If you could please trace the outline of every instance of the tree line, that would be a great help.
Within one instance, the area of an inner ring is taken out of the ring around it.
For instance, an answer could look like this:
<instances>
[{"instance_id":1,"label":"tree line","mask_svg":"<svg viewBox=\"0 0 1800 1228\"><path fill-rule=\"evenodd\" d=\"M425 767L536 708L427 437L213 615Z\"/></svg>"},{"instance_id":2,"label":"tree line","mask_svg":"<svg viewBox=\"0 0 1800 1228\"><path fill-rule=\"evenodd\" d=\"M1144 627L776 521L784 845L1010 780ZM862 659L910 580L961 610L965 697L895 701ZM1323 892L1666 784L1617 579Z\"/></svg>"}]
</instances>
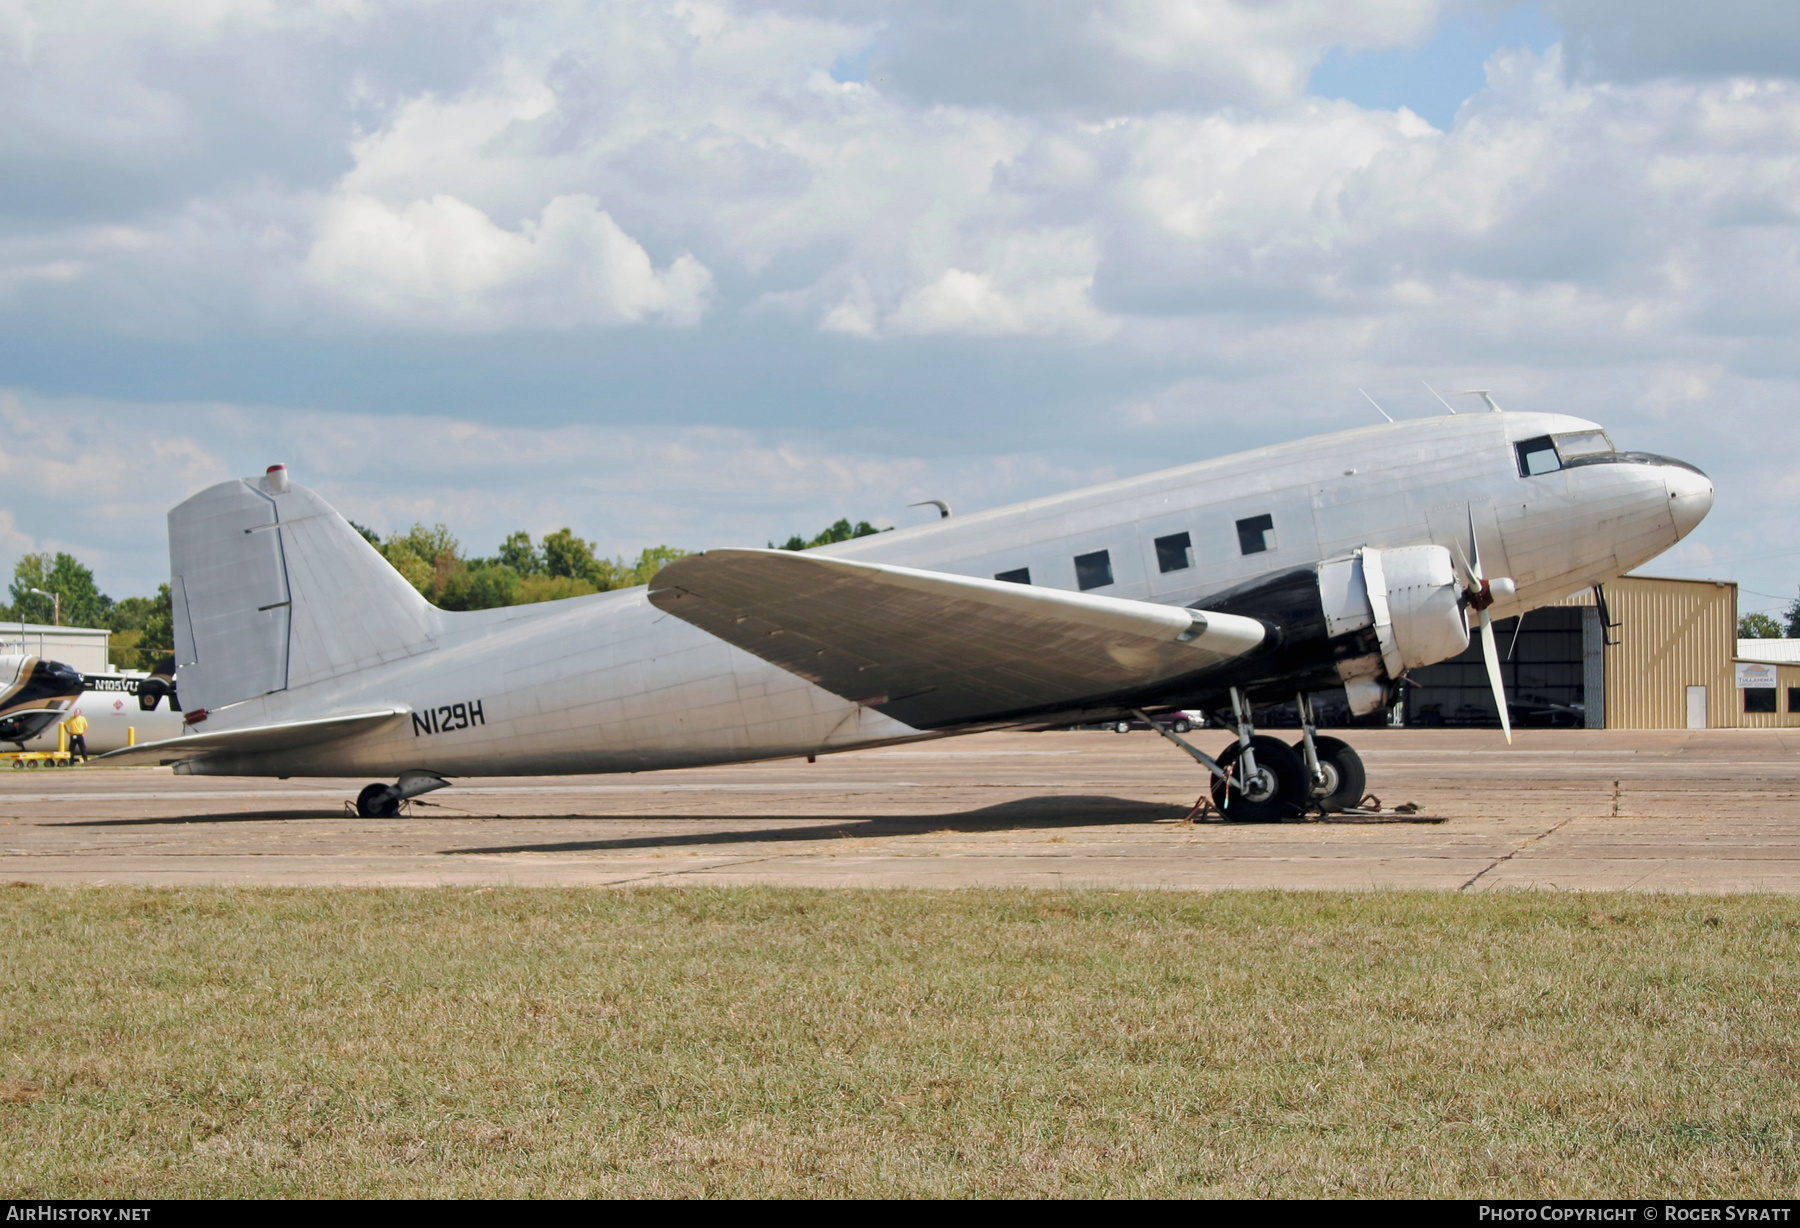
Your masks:
<instances>
[{"instance_id":1,"label":"tree line","mask_svg":"<svg viewBox=\"0 0 1800 1228\"><path fill-rule=\"evenodd\" d=\"M1780 621L1768 614L1759 612L1741 616L1738 622L1738 639L1800 638L1800 598L1797 598L1784 612Z\"/></svg>"},{"instance_id":2,"label":"tree line","mask_svg":"<svg viewBox=\"0 0 1800 1228\"><path fill-rule=\"evenodd\" d=\"M689 552L665 545L645 549L633 560L600 557L593 546L566 526L536 541L524 530L509 535L491 557L465 557L458 539L441 523L428 527L417 522L407 531L382 538L366 526L350 523L425 599L446 610L466 611L547 601L648 584L662 567ZM0 621L50 624L56 612L54 599L33 592L34 588L60 597L60 618L64 626L111 630L111 659L117 668L151 670L173 653L173 626L170 587L165 582L152 597L133 596L116 601L99 590L91 570L69 553L27 553L15 564L6 606L0 606ZM840 519L809 539L794 534L780 549L802 550L879 532L868 522Z\"/></svg>"}]
</instances>

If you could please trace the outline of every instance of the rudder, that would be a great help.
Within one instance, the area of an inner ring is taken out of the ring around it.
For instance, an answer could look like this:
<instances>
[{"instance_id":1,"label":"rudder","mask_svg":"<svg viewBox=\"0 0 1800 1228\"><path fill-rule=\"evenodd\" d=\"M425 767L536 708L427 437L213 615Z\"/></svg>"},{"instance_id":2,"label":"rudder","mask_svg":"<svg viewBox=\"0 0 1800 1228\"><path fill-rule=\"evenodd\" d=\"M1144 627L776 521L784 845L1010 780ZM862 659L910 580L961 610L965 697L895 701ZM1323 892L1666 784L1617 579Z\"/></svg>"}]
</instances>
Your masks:
<instances>
[{"instance_id":1,"label":"rudder","mask_svg":"<svg viewBox=\"0 0 1800 1228\"><path fill-rule=\"evenodd\" d=\"M180 695L187 710L219 707L270 692L297 688L435 648L441 617L331 506L309 489L287 483L280 479L234 480L201 491L169 512L171 575Z\"/></svg>"}]
</instances>

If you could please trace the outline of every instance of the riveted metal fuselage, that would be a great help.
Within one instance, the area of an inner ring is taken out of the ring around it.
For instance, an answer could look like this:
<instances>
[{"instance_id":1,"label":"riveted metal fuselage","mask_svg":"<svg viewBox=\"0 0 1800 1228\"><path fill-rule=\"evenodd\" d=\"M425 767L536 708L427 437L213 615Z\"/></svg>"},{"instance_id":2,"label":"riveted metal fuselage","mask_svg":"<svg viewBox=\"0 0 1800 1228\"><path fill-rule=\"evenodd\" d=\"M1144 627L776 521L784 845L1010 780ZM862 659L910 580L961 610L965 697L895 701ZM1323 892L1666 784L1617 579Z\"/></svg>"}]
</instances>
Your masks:
<instances>
[{"instance_id":1,"label":"riveted metal fuselage","mask_svg":"<svg viewBox=\"0 0 1800 1228\"><path fill-rule=\"evenodd\" d=\"M1622 452L1525 477L1516 447L1523 439L1599 429L1588 421L1559 415L1480 413L1386 424L1264 448L1033 501L820 548L831 554L965 575L1012 576L1071 591L1100 577L1095 559L1104 554L1106 596L1228 610L1235 594L1315 574L1318 563L1358 550L1434 544L1467 552L1472 521L1487 575L1513 577L1518 595L1493 607L1498 618L1551 602L1635 568L1674 544L1710 507L1711 483L1683 462ZM332 775L428 770L448 776L633 771L826 752L932 736L832 694L651 606L641 588L545 604L461 614L439 613L432 650L325 682L270 693L212 714L221 725L245 727L385 704L407 704L416 715L354 738L284 753L204 759L183 770L227 774ZM1305 679L1270 657L1245 663L1246 683L1278 690ZM1301 611L1286 638L1306 639ZM1168 544L1186 534L1184 555Z\"/></svg>"}]
</instances>

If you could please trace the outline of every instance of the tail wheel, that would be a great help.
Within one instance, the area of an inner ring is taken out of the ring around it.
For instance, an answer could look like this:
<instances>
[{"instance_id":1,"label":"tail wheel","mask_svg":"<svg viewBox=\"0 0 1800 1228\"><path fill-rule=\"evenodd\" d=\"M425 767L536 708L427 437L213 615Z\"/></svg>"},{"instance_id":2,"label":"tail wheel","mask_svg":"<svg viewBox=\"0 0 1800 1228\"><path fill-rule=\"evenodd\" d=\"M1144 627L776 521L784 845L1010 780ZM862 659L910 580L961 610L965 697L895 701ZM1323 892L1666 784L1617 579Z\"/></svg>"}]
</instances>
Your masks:
<instances>
[{"instance_id":1,"label":"tail wheel","mask_svg":"<svg viewBox=\"0 0 1800 1228\"><path fill-rule=\"evenodd\" d=\"M1309 782L1310 801L1326 813L1336 813L1355 807L1366 792L1366 771L1358 753L1348 744L1334 737L1322 736L1314 738L1315 749L1324 778L1322 782ZM1304 769L1304 741L1295 743L1294 750L1301 756Z\"/></svg>"},{"instance_id":2,"label":"tail wheel","mask_svg":"<svg viewBox=\"0 0 1800 1228\"><path fill-rule=\"evenodd\" d=\"M394 795L395 791L391 786L378 782L366 786L358 795L356 806L358 815L362 817L379 817L386 818L397 817L399 813L399 799Z\"/></svg>"},{"instance_id":3,"label":"tail wheel","mask_svg":"<svg viewBox=\"0 0 1800 1228\"><path fill-rule=\"evenodd\" d=\"M1248 822L1276 822L1301 815L1309 802L1309 779L1303 760L1291 747L1274 737L1259 735L1250 739L1258 771L1255 778L1244 782L1244 790L1228 789L1224 781L1215 778L1212 784L1213 801L1228 820ZM1241 744L1233 743L1218 758L1218 763L1236 777L1241 774L1233 770L1241 758Z\"/></svg>"}]
</instances>

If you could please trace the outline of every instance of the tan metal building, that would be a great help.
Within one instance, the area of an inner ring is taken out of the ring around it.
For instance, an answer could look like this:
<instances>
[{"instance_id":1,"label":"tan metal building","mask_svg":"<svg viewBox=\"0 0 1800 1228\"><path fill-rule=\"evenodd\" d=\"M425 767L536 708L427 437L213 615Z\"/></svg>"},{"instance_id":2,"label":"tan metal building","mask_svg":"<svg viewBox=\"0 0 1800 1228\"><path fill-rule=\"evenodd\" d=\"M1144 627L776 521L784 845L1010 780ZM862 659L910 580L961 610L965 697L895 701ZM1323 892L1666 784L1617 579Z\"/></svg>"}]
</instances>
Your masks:
<instances>
[{"instance_id":1,"label":"tan metal building","mask_svg":"<svg viewBox=\"0 0 1800 1228\"><path fill-rule=\"evenodd\" d=\"M1640 729L1727 728L1745 725L1744 702L1736 683L1734 663L1737 647L1737 586L1731 582L1626 576L1605 585L1612 641L1604 646L1604 708L1599 724L1607 728ZM1596 610L1594 631L1601 630Z\"/></svg>"},{"instance_id":2,"label":"tan metal building","mask_svg":"<svg viewBox=\"0 0 1800 1228\"><path fill-rule=\"evenodd\" d=\"M1512 619L1495 625L1514 723L1630 729L1800 727L1800 643L1789 641L1742 642L1736 638L1738 592L1735 583L1632 575L1607 583L1604 614L1590 591L1525 615L1522 631ZM1407 699L1406 724L1498 725L1478 646L1474 643L1462 657L1414 672Z\"/></svg>"}]
</instances>

